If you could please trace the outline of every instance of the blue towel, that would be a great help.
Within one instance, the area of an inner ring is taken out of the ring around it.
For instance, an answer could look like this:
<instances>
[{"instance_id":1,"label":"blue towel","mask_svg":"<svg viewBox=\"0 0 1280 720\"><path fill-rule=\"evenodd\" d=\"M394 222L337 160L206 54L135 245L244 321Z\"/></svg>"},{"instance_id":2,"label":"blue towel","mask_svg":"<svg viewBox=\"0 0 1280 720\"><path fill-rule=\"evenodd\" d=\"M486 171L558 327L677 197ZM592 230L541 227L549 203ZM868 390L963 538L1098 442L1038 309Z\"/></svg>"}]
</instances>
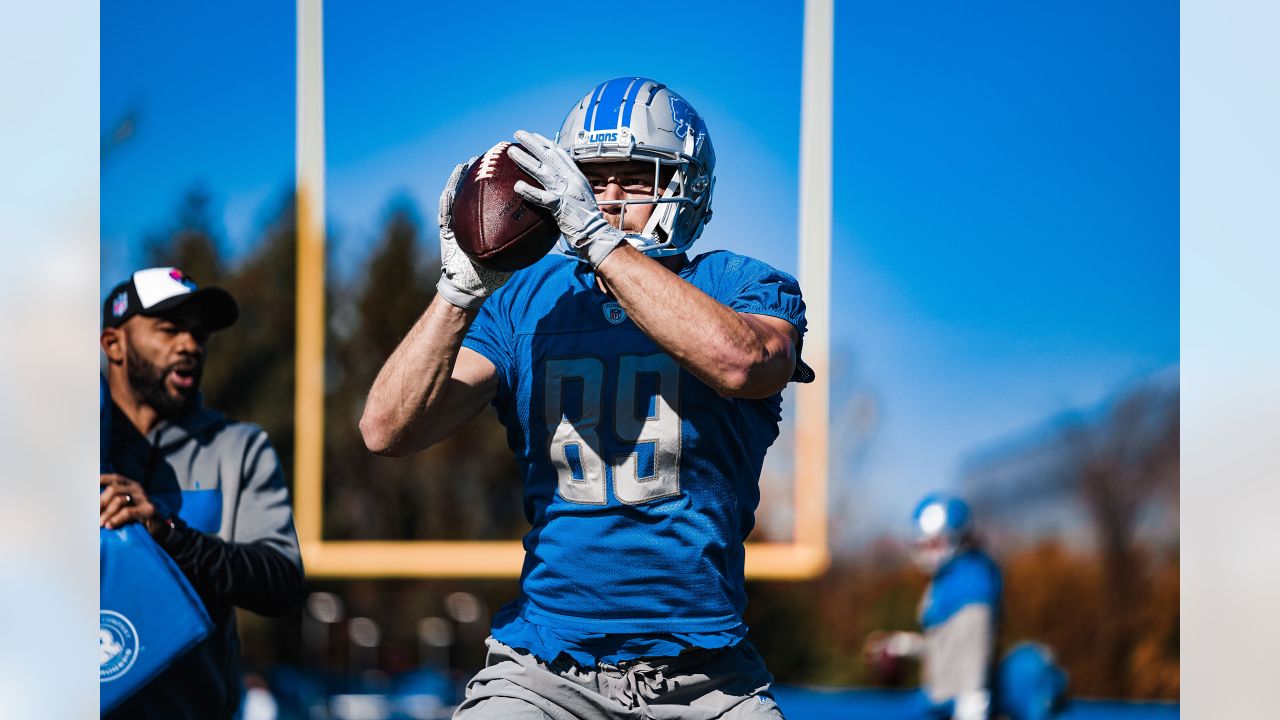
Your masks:
<instances>
[{"instance_id":1,"label":"blue towel","mask_svg":"<svg viewBox=\"0 0 1280 720\"><path fill-rule=\"evenodd\" d=\"M212 624L201 600L176 565L139 524L130 524L118 530L100 529L100 712L106 713L135 692L165 669L176 659L206 638L212 630Z\"/></svg>"}]
</instances>

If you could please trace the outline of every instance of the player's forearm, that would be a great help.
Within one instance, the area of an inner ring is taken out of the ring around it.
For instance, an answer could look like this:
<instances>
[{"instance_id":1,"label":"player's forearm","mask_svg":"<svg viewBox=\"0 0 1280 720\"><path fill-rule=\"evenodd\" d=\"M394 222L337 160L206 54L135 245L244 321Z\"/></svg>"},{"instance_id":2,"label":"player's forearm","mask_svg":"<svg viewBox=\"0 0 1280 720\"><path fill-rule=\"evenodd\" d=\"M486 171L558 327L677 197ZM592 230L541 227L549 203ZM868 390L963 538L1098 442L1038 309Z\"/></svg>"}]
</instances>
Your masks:
<instances>
[{"instance_id":1,"label":"player's forearm","mask_svg":"<svg viewBox=\"0 0 1280 720\"><path fill-rule=\"evenodd\" d=\"M779 391L790 376L795 361L793 347L788 339L766 331L629 246L623 246L611 253L596 271L635 323L682 366L725 397L764 397Z\"/></svg>"},{"instance_id":2,"label":"player's forearm","mask_svg":"<svg viewBox=\"0 0 1280 720\"><path fill-rule=\"evenodd\" d=\"M381 368L369 392L359 426L367 449L378 454L399 455L419 451L440 438L429 432L434 412L443 402L464 336L477 311L458 308L437 296Z\"/></svg>"}]
</instances>

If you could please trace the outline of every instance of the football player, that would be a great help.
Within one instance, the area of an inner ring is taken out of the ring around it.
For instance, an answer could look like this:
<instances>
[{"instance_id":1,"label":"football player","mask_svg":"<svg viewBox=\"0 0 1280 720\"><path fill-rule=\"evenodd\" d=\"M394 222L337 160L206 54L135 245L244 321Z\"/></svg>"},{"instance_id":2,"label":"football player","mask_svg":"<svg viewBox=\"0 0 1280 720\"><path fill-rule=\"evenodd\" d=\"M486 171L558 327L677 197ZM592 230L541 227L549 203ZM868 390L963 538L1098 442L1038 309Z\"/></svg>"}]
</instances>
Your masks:
<instances>
[{"instance_id":1,"label":"football player","mask_svg":"<svg viewBox=\"0 0 1280 720\"><path fill-rule=\"evenodd\" d=\"M571 109L554 141L522 130L510 154L536 183L517 181L515 192L552 212L563 235L561 250L510 275L480 268L458 249L450 226L452 199L468 165L457 166L441 197L439 219L443 269L437 295L381 370L370 391L360 428L368 448L379 454L402 455L419 451L462 427L488 404L495 406L523 475L528 520L520 595L494 617L487 666L472 679L455 718L781 718L769 691L772 677L746 637L743 543L753 526L762 458L778 434L782 390L790 381L812 381L812 371L798 358L806 311L796 280L756 259L722 251L687 257L710 217L716 157L703 119L684 98L654 80L627 76L598 85Z\"/></svg>"},{"instance_id":2,"label":"football player","mask_svg":"<svg viewBox=\"0 0 1280 720\"><path fill-rule=\"evenodd\" d=\"M912 516L912 560L932 577L919 607L919 619L923 632L872 633L865 646L868 658L918 658L922 664L922 717L962 720L985 720L992 716L992 675L996 646L1002 579L997 565L974 542L971 510L963 499L942 493L932 493L919 501Z\"/></svg>"}]
</instances>

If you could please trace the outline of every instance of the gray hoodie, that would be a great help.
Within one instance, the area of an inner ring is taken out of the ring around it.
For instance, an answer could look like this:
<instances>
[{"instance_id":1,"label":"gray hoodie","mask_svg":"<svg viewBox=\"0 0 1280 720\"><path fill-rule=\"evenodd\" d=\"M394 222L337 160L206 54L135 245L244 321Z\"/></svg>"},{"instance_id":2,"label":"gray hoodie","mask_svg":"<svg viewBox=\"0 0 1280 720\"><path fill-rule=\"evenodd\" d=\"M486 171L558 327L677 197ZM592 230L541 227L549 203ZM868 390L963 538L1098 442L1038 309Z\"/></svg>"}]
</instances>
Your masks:
<instances>
[{"instance_id":1,"label":"gray hoodie","mask_svg":"<svg viewBox=\"0 0 1280 720\"><path fill-rule=\"evenodd\" d=\"M276 454L261 427L229 420L206 407L198 397L195 405L181 420L160 423L144 438L118 408L113 407L110 457L115 471L142 484L161 512L175 517L174 529L156 538L183 571L201 597L215 626L209 638L178 660L108 717L113 718L232 718L241 697L241 676L234 607L242 607L263 615L278 616L290 611L303 594L303 572L286 483Z\"/></svg>"}]
</instances>

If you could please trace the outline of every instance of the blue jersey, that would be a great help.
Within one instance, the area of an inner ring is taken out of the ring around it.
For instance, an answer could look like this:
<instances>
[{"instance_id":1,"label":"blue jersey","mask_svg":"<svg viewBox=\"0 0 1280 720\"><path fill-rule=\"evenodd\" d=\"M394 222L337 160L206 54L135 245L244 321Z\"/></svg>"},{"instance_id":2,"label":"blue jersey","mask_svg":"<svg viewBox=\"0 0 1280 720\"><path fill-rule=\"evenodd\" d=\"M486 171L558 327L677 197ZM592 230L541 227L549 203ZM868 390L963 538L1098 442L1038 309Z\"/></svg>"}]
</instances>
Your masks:
<instances>
[{"instance_id":1,"label":"blue jersey","mask_svg":"<svg viewBox=\"0 0 1280 720\"><path fill-rule=\"evenodd\" d=\"M1002 591L1002 579L999 569L991 558L981 550L970 549L954 557L936 572L927 590L920 609L920 621L923 628L928 630L944 623L963 607L973 604L987 605L998 613Z\"/></svg>"},{"instance_id":2,"label":"blue jersey","mask_svg":"<svg viewBox=\"0 0 1280 720\"><path fill-rule=\"evenodd\" d=\"M629 319L622 307L596 288L593 275L574 258L553 254L517 274L484 304L463 344L490 359L497 368L498 386L494 404L524 478L524 508L532 528L526 536L521 596L504 614L509 618L581 637L597 633L644 635L733 631L742 627L744 540L752 529L759 498L758 480L766 451L778 435L781 395L755 400L724 398L678 365ZM696 257L677 274L732 310L783 318L804 333L804 307L796 280L762 262L721 250Z\"/></svg>"}]
</instances>

